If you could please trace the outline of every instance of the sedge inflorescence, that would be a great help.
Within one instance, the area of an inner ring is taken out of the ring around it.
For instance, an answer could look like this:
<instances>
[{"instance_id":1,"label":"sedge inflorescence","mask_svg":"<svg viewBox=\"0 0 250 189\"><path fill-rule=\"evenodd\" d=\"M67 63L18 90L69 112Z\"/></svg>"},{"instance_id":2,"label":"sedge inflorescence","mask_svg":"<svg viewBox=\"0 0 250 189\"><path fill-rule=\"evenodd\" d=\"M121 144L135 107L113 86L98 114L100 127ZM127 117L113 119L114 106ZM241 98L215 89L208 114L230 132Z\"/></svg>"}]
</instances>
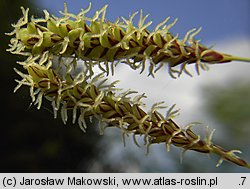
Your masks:
<instances>
[{"instance_id":1,"label":"sedge inflorescence","mask_svg":"<svg viewBox=\"0 0 250 189\"><path fill-rule=\"evenodd\" d=\"M249 61L248 59L233 56L217 52L200 44L194 37L200 30L193 29L188 32L182 40L170 33L169 29L175 24L176 20L172 23L167 25L169 17L157 26L152 33L148 29L152 22L145 22L148 15L143 17L142 10L137 27L133 23L136 12L128 19L123 18L112 23L105 19L107 5L97 12L92 18L86 17L86 13L90 10L90 6L76 15L68 12L66 5L61 18L51 16L46 10L44 18L29 18L27 9L22 8L23 16L17 23L12 25L15 29L7 35L12 35L9 52L26 57L26 60L17 62L26 70L24 73L16 69L15 70L22 78L18 83L15 91L22 85L29 85L32 102L40 108L44 97L51 101L55 119L59 112L65 125L68 120L68 110L73 112L72 123L77 122L82 130L86 131L87 126L85 120L95 118L99 120L101 125L107 127L119 127L125 135L133 133L135 144L137 135L143 136L146 146L157 143L165 143L168 149L172 144L185 150L192 150L204 153L214 153L220 156L219 166L223 159L248 168L250 166L235 154L236 150L228 151L212 143L212 132L207 138L203 139L192 131L192 125L182 128L173 120L176 114L172 106L165 116L159 113L158 109L163 107L160 103L156 103L148 113L142 109L142 99L145 95L138 95L133 98L129 95L134 91L127 91L116 95L115 82L107 85L105 75L114 74L115 66L120 63L125 63L133 69L141 69L142 73L149 61L149 75L153 76L163 65L167 65L170 75L175 78L183 72L191 75L186 68L187 64L195 63L198 74L200 69L205 69L207 64L222 63L234 60ZM83 60L84 68L80 72L75 73L79 60ZM94 67L98 67L102 73L95 74ZM180 70L172 68L180 64Z\"/></svg>"}]
</instances>

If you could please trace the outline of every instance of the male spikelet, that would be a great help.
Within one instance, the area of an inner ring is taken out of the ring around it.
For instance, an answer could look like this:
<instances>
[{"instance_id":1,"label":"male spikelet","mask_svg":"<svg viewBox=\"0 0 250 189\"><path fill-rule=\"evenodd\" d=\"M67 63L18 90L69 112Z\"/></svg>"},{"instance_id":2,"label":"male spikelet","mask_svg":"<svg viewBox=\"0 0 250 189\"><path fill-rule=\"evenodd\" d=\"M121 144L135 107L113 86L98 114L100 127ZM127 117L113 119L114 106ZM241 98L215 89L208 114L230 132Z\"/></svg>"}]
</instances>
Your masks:
<instances>
[{"instance_id":1,"label":"male spikelet","mask_svg":"<svg viewBox=\"0 0 250 189\"><path fill-rule=\"evenodd\" d=\"M200 44L194 37L201 29L193 29L188 31L184 38L180 39L169 32L169 29L174 25L177 20L170 24L166 25L170 18L169 17L161 23L151 32L147 29L152 22L146 22L147 14L144 18L141 11L138 27L133 24L133 19L138 12L134 13L128 20L122 17L122 21L118 20L113 23L106 20L105 17L107 5L100 10L91 18L84 16L90 10L90 6L76 15L68 12L66 5L63 13L61 11L62 17L59 18L52 16L45 10L45 18L41 19L28 18L28 13L29 9L22 8L23 16L13 27L16 29L9 35L15 35L12 39L9 51L18 54L26 54L41 55L46 51L53 55L66 57L70 56L77 60L80 59L87 60L85 64L94 64L98 64L103 71L109 73L110 67L113 73L114 63L121 62L128 64L131 68L136 69L141 68L142 72L145 68L146 59L150 62L149 75L152 75L166 63L169 68L169 72L172 77L177 77L173 74L176 72L180 74L183 71L191 75L186 69L187 64L195 63L198 74L201 68L206 70L206 64L222 63L234 60L245 61L250 61L250 59L233 56L217 52ZM181 65L179 71L173 69L176 65Z\"/></svg>"}]
</instances>

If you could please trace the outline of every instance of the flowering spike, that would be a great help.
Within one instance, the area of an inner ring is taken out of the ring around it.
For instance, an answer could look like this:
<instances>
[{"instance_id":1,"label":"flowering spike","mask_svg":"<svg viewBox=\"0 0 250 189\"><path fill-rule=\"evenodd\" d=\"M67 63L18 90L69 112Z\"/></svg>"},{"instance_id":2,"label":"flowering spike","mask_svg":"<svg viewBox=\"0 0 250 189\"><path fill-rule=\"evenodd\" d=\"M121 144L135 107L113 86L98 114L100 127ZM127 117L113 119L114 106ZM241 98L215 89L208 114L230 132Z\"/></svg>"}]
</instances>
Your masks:
<instances>
[{"instance_id":1,"label":"flowering spike","mask_svg":"<svg viewBox=\"0 0 250 189\"><path fill-rule=\"evenodd\" d=\"M154 104L148 114L141 108L144 104L141 100L146 94L138 95L133 98L129 95L138 92L129 90L116 95L114 91L118 90L114 85L117 81L110 84L104 84L106 80L103 73L96 75L93 68L97 65L99 69L107 74L114 73L114 66L120 63L126 63L133 69L140 69L142 73L146 66L146 61L150 61L149 75L153 76L164 64L168 64L169 74L174 78L184 72L191 75L186 68L188 64L195 63L198 75L201 69L207 69L206 64L211 64L229 62L234 60L250 62L250 58L243 58L217 52L200 44L194 37L200 30L192 29L181 39L171 34L168 30L176 23L177 18L170 24L166 25L170 17L157 25L153 32L149 32L147 28L152 22L145 22L148 16L143 16L141 10L138 26L133 25L133 19L137 13L132 14L128 19L122 17L123 23L118 18L114 24L105 19L107 5L97 12L90 19L84 15L90 10L91 5L85 10L76 15L69 12L65 3L61 19L51 15L45 10L45 19L28 18L28 9L21 8L24 16L14 25L14 31L6 35L13 36L8 49L11 53L27 57L26 61L18 62L28 73L23 73L15 68L16 73L22 77L14 91L23 85L29 86L32 102L39 109L42 104L43 97L51 101L55 119L59 110L64 124L68 121L68 111L72 111L72 123L78 122L80 128L85 132L87 127L85 119L98 118L100 127L100 135L107 127L116 127L121 129L125 145L125 136L132 133L135 144L139 146L135 136L143 136L147 151L152 144L165 143L168 151L171 144L186 151L191 150L203 153L213 153L219 155L220 159L217 166L225 160L244 167L250 168L248 163L235 155L236 150L228 151L219 146L212 143L213 131L205 140L191 130L193 123L183 128L178 126L173 119L178 114L178 110L173 110L176 105L171 106L164 117L157 109L167 108L161 102ZM75 73L79 67L77 60L84 60L84 67L79 73ZM178 65L181 65L179 70L172 68Z\"/></svg>"},{"instance_id":2,"label":"flowering spike","mask_svg":"<svg viewBox=\"0 0 250 189\"><path fill-rule=\"evenodd\" d=\"M112 92L104 89L100 90L95 84L97 80L90 82L84 79L77 79L81 77L81 75L66 81L57 73L50 68L36 64L27 66L28 75L22 74L18 74L21 76L34 87L40 89L40 92L35 97L39 108L42 102L42 96L47 96L52 102L54 110L58 99L60 99L58 106L55 111L61 110L62 119L65 124L67 121L67 113L71 108L73 111L73 122L75 122L78 116L78 123L82 130L86 130L85 118L92 117L96 117L101 123L106 123L107 127L119 127L124 133L122 134L134 133L134 140L136 135L144 135L145 145L149 146L156 143L165 143L168 150L169 150L171 144L184 149L184 151L188 150L192 150L203 153L214 153L220 156L219 164L224 160L229 161L241 166L245 167L249 166L246 162L234 154L235 150L228 151L212 143L212 133L207 140L203 140L191 130L192 124L182 129L174 122L170 113L174 106L172 106L165 117L158 113L157 109L165 107L158 103L152 106L152 110L148 113L141 109L140 104L142 103L132 101L127 96L135 91L128 91L121 95L117 96ZM142 98L135 98L139 101ZM46 85L42 81L46 81Z\"/></svg>"},{"instance_id":3,"label":"flowering spike","mask_svg":"<svg viewBox=\"0 0 250 189\"><path fill-rule=\"evenodd\" d=\"M48 51L55 56L72 57L78 59L88 60L92 61L96 64L107 64L108 62L121 61L127 64L133 69L137 69L144 66L145 59L150 61L149 75L154 76L154 72L161 68L160 64L167 64L170 68L179 65L183 65L195 63L198 75L200 72L200 68L205 69L202 63L211 64L229 62L235 60L239 61L250 62L250 58L243 58L225 54L215 51L200 44L194 37L200 32L201 28L197 30L195 29L188 31L184 38L180 39L169 32L169 29L177 22L176 18L173 23L166 25L169 19L169 17L161 23L151 32L146 29L153 22L144 23L148 15L143 16L141 10L139 18L138 26L133 25L133 20L138 12L136 12L127 19L122 16L123 22L117 20L114 24L105 19L107 4L100 10L96 12L92 19L84 16L90 10L90 5L86 10L82 10L77 16L69 12L65 3L64 12L61 12L62 17L58 18L51 16L45 10L45 19L40 19L28 21L28 10L22 8L23 16L14 27L14 31L10 34L14 35L9 50L14 53L21 54L29 52L33 54L41 54L45 51ZM105 72L109 73L109 66L106 66ZM190 75L185 67L184 72ZM185 66L181 66L180 74ZM175 77L171 70L170 76ZM138 63L139 66L134 67ZM44 28L44 21L46 26Z\"/></svg>"}]
</instances>

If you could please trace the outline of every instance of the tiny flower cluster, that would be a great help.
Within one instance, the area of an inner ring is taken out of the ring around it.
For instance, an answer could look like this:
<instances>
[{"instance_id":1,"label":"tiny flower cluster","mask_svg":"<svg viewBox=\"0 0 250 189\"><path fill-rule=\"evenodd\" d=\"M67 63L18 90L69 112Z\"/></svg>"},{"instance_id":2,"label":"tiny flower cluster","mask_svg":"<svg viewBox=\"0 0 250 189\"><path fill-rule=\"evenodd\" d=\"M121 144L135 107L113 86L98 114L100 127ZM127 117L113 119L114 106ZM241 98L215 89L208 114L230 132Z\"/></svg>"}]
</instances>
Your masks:
<instances>
[{"instance_id":1,"label":"tiny flower cluster","mask_svg":"<svg viewBox=\"0 0 250 189\"><path fill-rule=\"evenodd\" d=\"M184 71L190 74L186 69L186 64L196 63L198 74L200 67L205 68L205 63L214 63L227 62L233 60L250 61L247 59L220 53L205 47L193 38L200 30L190 30L183 39L179 41L178 36L173 36L169 31L176 21L169 25L165 25L169 18L158 25L151 33L147 29L151 22L145 23L147 16L143 17L141 11L138 27L133 25L134 14L128 19L122 18L123 22L118 20L113 23L106 21L105 16L107 6L105 6L91 18L85 16L90 7L76 15L69 13L66 6L61 18L54 17L44 10L45 18L39 19L32 17L29 21L28 9L22 8L23 16L17 23L12 25L15 30L8 34L14 37L10 40L10 48L8 49L11 53L26 56L26 60L17 63L23 66L26 74L16 69L17 74L21 76L22 80L17 80L18 84L15 91L22 85L30 86L30 93L33 103L40 109L44 97L51 101L55 119L59 112L64 123L68 122L68 110L73 112L72 123L77 122L82 130L86 131L87 126L85 120L95 118L99 120L102 127L118 127L126 135L132 133L137 144L136 136L144 136L145 145L149 146L156 143L165 143L168 150L171 144L186 150L192 150L204 153L214 153L220 156L219 165L224 159L241 166L250 168L247 163L235 154L236 150L228 151L211 142L213 131L207 138L203 139L192 131L192 124L183 128L179 127L173 119L177 113L172 106L167 112L166 117L159 113L158 109L164 107L159 103L155 104L149 112L145 112L142 108L142 98L146 98L144 94L136 96L132 99L130 95L133 91L127 91L117 95L115 83L105 84L104 74L114 73L114 65L122 62L128 64L131 68L144 70L146 60L150 61L149 74L153 76L156 71L164 64L168 64L171 76L175 77L174 73ZM84 61L86 69L74 74L79 59ZM92 69L97 65L103 72L97 76ZM181 70L177 71L172 68L177 65L181 65ZM65 63L66 57L70 57L70 63Z\"/></svg>"}]
</instances>

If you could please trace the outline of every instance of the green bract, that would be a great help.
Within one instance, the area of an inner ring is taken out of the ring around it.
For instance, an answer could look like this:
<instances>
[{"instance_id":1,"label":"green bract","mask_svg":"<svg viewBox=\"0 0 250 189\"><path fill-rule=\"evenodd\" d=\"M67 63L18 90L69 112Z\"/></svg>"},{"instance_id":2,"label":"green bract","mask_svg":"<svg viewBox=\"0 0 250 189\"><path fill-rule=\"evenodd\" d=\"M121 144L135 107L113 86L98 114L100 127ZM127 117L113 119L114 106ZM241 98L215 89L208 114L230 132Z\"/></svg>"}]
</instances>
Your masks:
<instances>
[{"instance_id":1,"label":"green bract","mask_svg":"<svg viewBox=\"0 0 250 189\"><path fill-rule=\"evenodd\" d=\"M156 110L164 107L159 103L155 104L149 112L145 112L141 107L143 95L135 96L133 100L129 95L135 91L127 91L119 95L115 94L115 83L105 85L104 73L114 72L114 66L120 62L128 64L131 68L145 70L147 60L150 64L148 73L152 75L166 63L169 68L169 72L172 77L176 77L176 73L181 74L183 71L190 74L186 69L187 64L195 63L198 73L200 68L206 68L206 64L210 64L228 62L233 60L250 61L250 59L233 56L217 52L200 44L194 37L201 30L191 29L181 41L177 36L172 35L169 30L176 22L166 25L168 18L161 23L151 32L146 30L152 22L145 22L148 15L144 17L141 11L138 26L133 25L133 19L137 13L135 13L128 19L123 18L112 23L105 19L106 5L91 18L85 16L91 6L76 15L69 13L66 6L61 18L54 17L44 10L45 18L40 19L28 18L28 9L21 8L24 16L14 25L14 31L8 34L14 37L10 40L10 53L28 57L23 61L18 63L23 66L26 73L14 69L23 79L18 84L15 91L22 85L29 85L32 102L40 109L43 97L51 101L55 118L59 112L65 125L68 119L68 111L73 111L73 124L77 121L81 129L85 131L87 126L84 119L98 118L102 127L119 127L124 134L133 133L136 145L136 135L144 136L146 146L156 143L166 143L167 149L172 144L185 150L193 150L203 153L214 153L220 156L219 165L223 159L248 168L250 167L246 162L235 155L235 150L227 151L211 142L213 131L206 139L202 139L191 130L192 124L182 129L174 121L177 111L173 111L173 107L168 110L165 117ZM77 60L83 60L85 68L76 75ZM93 69L96 65L104 72L96 76ZM181 64L179 72L172 68ZM66 57L70 57L70 62L66 63Z\"/></svg>"}]
</instances>

